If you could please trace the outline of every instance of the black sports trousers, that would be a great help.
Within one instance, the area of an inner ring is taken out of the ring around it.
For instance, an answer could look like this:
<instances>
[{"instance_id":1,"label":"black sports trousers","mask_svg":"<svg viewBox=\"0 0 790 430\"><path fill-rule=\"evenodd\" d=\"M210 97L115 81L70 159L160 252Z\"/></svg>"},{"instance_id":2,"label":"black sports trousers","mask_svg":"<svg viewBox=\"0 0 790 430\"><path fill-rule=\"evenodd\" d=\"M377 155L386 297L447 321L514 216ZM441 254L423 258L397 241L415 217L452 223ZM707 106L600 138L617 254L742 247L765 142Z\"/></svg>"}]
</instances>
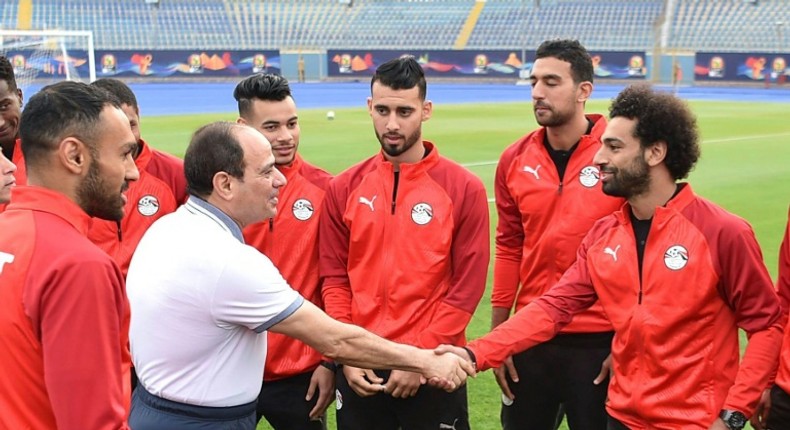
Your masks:
<instances>
[{"instance_id":1,"label":"black sports trousers","mask_svg":"<svg viewBox=\"0 0 790 430\"><path fill-rule=\"evenodd\" d=\"M263 382L256 409L256 423L263 418L276 430L326 430L326 415L320 420L311 421L308 415L317 402L319 392L316 392L310 401L305 401L313 371L273 381L267 381Z\"/></svg>"},{"instance_id":2,"label":"black sports trousers","mask_svg":"<svg viewBox=\"0 0 790 430\"><path fill-rule=\"evenodd\" d=\"M351 389L346 380L341 367L337 373L336 386L337 430L434 430L440 429L453 430L469 430L467 398L466 385L451 393L426 385L421 386L415 396L406 399L394 398L385 392L368 397L360 397ZM375 373L386 381L391 371L377 371Z\"/></svg>"},{"instance_id":3,"label":"black sports trousers","mask_svg":"<svg viewBox=\"0 0 790 430\"><path fill-rule=\"evenodd\" d=\"M790 429L790 395L777 385L774 385L771 389L770 393L771 399L771 407L766 426L769 430L775 430Z\"/></svg>"},{"instance_id":4,"label":"black sports trousers","mask_svg":"<svg viewBox=\"0 0 790 430\"><path fill-rule=\"evenodd\" d=\"M613 332L578 334L561 334L550 340L512 357L520 381L516 384L508 377L509 386L516 398L511 405L502 402L501 421L504 430L530 429L535 430L555 430L558 413L562 404L570 430L607 430L607 417L605 406L608 384L608 379L597 386L593 384L594 378L599 374L602 363L610 353Z\"/></svg>"}]
</instances>

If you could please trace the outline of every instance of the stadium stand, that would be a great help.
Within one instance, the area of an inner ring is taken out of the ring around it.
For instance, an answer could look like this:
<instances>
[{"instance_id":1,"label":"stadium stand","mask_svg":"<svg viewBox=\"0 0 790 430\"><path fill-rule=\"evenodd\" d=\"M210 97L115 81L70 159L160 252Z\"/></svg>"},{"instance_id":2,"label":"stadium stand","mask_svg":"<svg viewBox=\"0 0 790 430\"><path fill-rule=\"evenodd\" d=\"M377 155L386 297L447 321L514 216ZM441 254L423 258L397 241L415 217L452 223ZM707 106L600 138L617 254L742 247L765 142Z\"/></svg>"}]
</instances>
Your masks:
<instances>
[{"instance_id":1,"label":"stadium stand","mask_svg":"<svg viewBox=\"0 0 790 430\"><path fill-rule=\"evenodd\" d=\"M36 29L93 30L97 49L319 49L345 48L352 49L452 49L474 7L475 0L355 0L349 4L333 0L164 0L153 5L139 0L33 0L32 26ZM465 45L468 49L532 49L542 40L557 37L577 38L589 48L596 50L649 50L659 41L666 50L762 51L787 50L790 37L790 0L487 0ZM17 0L5 0L0 3L0 28L15 29L18 11ZM663 33L659 27L664 21L668 23Z\"/></svg>"},{"instance_id":2,"label":"stadium stand","mask_svg":"<svg viewBox=\"0 0 790 430\"><path fill-rule=\"evenodd\" d=\"M790 3L786 0L757 0L753 1L735 0L709 1L678 0L675 7L669 12L673 15L670 35L667 48L674 49L692 49L698 51L719 51L742 52L779 51L790 49Z\"/></svg>"}]
</instances>

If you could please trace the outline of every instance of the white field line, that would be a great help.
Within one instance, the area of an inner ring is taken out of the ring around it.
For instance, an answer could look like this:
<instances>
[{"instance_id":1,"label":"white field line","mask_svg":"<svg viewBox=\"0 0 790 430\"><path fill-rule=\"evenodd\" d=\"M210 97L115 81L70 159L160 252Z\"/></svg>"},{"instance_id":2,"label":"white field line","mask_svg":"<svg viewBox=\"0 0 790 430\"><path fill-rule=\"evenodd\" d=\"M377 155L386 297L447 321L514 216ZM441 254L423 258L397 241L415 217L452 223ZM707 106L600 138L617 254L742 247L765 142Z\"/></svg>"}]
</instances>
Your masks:
<instances>
[{"instance_id":1,"label":"white field line","mask_svg":"<svg viewBox=\"0 0 790 430\"><path fill-rule=\"evenodd\" d=\"M761 139L778 138L790 136L790 132L786 133L781 133L757 135L742 136L729 138L710 139L702 142L703 144L722 143L742 141ZM462 166L467 167L472 167L494 165L498 163L498 159L493 161L486 161L467 163L463 163ZM487 199L488 203L495 203L495 198L491 197Z\"/></svg>"},{"instance_id":2,"label":"white field line","mask_svg":"<svg viewBox=\"0 0 790 430\"><path fill-rule=\"evenodd\" d=\"M781 133L757 135L742 136L727 138L723 138L706 140L701 143L705 144L720 143L744 141L761 139L778 138L790 136L790 132L785 133ZM499 160L489 160L485 161L466 163L460 164L465 167L475 167L493 165L497 164Z\"/></svg>"}]
</instances>

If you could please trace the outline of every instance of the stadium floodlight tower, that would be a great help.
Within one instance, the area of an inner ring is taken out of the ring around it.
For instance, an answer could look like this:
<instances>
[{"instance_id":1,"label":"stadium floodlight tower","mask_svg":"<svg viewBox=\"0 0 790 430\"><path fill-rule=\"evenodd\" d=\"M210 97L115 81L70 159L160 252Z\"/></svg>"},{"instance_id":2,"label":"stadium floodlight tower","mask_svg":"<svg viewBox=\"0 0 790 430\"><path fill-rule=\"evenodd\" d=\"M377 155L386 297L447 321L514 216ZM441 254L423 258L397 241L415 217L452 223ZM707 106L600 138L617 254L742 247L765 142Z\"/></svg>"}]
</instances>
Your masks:
<instances>
[{"instance_id":1,"label":"stadium floodlight tower","mask_svg":"<svg viewBox=\"0 0 790 430\"><path fill-rule=\"evenodd\" d=\"M40 30L12 30L0 29L0 54L5 55L14 51L19 52L26 51L32 53L28 62L33 63L35 58L54 58L60 55L63 61L63 77L67 80L84 80L85 76L80 76L71 60L73 58L69 53L79 50L85 51L88 57L89 74L88 78L90 83L96 80L95 56L94 47L94 36L92 31ZM22 81L20 85L26 84L26 79L35 80L35 73L30 73L29 78L24 72L21 76L17 76L17 81Z\"/></svg>"}]
</instances>

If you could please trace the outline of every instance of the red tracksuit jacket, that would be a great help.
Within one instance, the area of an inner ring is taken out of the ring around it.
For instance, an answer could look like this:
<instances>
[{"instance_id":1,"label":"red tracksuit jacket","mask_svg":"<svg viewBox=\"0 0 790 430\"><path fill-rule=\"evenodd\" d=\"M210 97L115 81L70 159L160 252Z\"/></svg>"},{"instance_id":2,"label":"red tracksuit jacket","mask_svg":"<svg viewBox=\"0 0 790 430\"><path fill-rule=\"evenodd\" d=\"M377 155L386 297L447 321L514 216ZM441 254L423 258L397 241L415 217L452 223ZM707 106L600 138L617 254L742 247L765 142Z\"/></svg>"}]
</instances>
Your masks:
<instances>
[{"instance_id":1,"label":"red tracksuit jacket","mask_svg":"<svg viewBox=\"0 0 790 430\"><path fill-rule=\"evenodd\" d=\"M0 429L125 429L130 397L129 371L131 363L128 347L130 313L122 275L115 262L85 237L91 219L74 203L61 194L44 188L20 186L14 190L13 200L0 216L0 352Z\"/></svg>"},{"instance_id":2,"label":"red tracksuit jacket","mask_svg":"<svg viewBox=\"0 0 790 430\"><path fill-rule=\"evenodd\" d=\"M694 194L689 185L682 184L683 189L664 207L656 209L644 253L641 283L638 271L636 244L629 215L630 206L598 221L582 242L575 262L555 287L486 336L469 343L482 369L499 366L507 356L549 339L570 321L574 314L600 301L615 330L612 348L614 375L608 391L607 412L631 429L662 429L707 430L722 409L736 409L750 416L775 367L781 341L781 309L754 235L748 223ZM739 366L738 328L744 329L751 337L745 356Z\"/></svg>"},{"instance_id":3,"label":"red tracksuit jacket","mask_svg":"<svg viewBox=\"0 0 790 430\"><path fill-rule=\"evenodd\" d=\"M306 299L323 308L321 297L318 264L318 225L325 192L332 177L329 173L306 162L297 154L291 166L276 166L288 180L286 186L280 189L278 209L274 219L248 226L243 232L246 243L256 248L271 260L289 284ZM268 349L264 373L264 380L274 380L301 374L315 369L321 360L320 353L297 339L269 331L267 335Z\"/></svg>"},{"instance_id":4,"label":"red tracksuit jacket","mask_svg":"<svg viewBox=\"0 0 790 430\"><path fill-rule=\"evenodd\" d=\"M556 167L543 143L546 129L541 128L525 136L507 148L501 157L496 172L495 187L498 216L492 306L510 309L520 309L550 289L573 262L579 245L595 221L621 207L624 201L604 194L601 189L599 169L591 161L601 145L600 138L606 126L606 119L600 115L587 115L594 123L591 133L583 136L569 159L564 178L559 178ZM563 329L564 332L609 332L613 329L598 303L589 309L574 316L573 322Z\"/></svg>"},{"instance_id":5,"label":"red tracksuit jacket","mask_svg":"<svg viewBox=\"0 0 790 430\"><path fill-rule=\"evenodd\" d=\"M144 233L156 220L173 211L187 200L186 182L182 160L170 155L153 149L141 139L141 148L135 162L140 174L139 180L130 183L126 193L127 201L124 210L124 218L119 222L94 219L88 233L88 238L115 259L125 277L133 254Z\"/></svg>"},{"instance_id":6,"label":"red tracksuit jacket","mask_svg":"<svg viewBox=\"0 0 790 430\"><path fill-rule=\"evenodd\" d=\"M777 289L786 313L790 304L790 209L789 211L787 228L780 248ZM790 393L790 321L788 321L788 328L785 329L785 337L780 358L779 371L776 382L785 392Z\"/></svg>"},{"instance_id":7,"label":"red tracksuit jacket","mask_svg":"<svg viewBox=\"0 0 790 430\"><path fill-rule=\"evenodd\" d=\"M11 161L16 165L17 169L14 173L15 180L16 182L16 186L21 186L26 185L27 181L26 171L26 167L23 156L21 148L21 142L19 138L15 142L12 159ZM4 212L8 204L0 204L0 213ZM12 188L12 199L14 192Z\"/></svg>"},{"instance_id":8,"label":"red tracksuit jacket","mask_svg":"<svg viewBox=\"0 0 790 430\"><path fill-rule=\"evenodd\" d=\"M484 291L489 255L489 226L487 196L482 182L465 168L440 156L435 146L425 141L430 154L415 164L400 164L399 182L396 189L394 166L379 154L346 170L333 180L327 193L319 229L320 269L323 280L323 298L328 314L341 321L354 323L390 340L430 348L443 343L461 345L465 343L465 329Z\"/></svg>"}]
</instances>

